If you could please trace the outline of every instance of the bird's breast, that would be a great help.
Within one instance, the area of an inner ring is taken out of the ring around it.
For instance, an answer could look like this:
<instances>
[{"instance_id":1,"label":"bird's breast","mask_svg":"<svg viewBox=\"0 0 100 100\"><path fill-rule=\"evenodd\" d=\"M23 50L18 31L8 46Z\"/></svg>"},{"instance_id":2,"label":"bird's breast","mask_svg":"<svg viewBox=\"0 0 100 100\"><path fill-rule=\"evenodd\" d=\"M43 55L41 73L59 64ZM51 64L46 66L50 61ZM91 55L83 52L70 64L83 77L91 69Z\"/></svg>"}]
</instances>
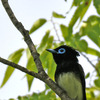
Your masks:
<instances>
[{"instance_id":1,"label":"bird's breast","mask_svg":"<svg viewBox=\"0 0 100 100\"><path fill-rule=\"evenodd\" d=\"M68 72L66 73L60 74L58 78L58 82L57 80L59 86L63 88L67 93L68 96L72 99L78 100L82 100L83 96L82 91L82 86L79 78L77 78L75 74L72 72Z\"/></svg>"}]
</instances>

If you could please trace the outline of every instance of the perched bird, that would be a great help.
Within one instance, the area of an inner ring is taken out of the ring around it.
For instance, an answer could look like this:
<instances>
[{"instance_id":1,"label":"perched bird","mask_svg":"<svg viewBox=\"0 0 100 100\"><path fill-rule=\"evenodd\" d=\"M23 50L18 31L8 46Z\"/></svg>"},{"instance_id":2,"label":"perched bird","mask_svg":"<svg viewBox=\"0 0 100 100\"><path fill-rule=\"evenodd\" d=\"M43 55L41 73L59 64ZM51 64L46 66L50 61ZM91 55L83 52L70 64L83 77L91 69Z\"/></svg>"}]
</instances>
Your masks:
<instances>
[{"instance_id":1,"label":"perched bird","mask_svg":"<svg viewBox=\"0 0 100 100\"><path fill-rule=\"evenodd\" d=\"M78 62L77 56L79 56L79 54L76 50L71 47L64 45L61 46L55 49L47 49L47 51L51 52L53 55L53 57L57 65L57 67L55 73L55 80L59 86L63 89L72 100L86 100L85 85L85 75L82 67Z\"/></svg>"}]
</instances>

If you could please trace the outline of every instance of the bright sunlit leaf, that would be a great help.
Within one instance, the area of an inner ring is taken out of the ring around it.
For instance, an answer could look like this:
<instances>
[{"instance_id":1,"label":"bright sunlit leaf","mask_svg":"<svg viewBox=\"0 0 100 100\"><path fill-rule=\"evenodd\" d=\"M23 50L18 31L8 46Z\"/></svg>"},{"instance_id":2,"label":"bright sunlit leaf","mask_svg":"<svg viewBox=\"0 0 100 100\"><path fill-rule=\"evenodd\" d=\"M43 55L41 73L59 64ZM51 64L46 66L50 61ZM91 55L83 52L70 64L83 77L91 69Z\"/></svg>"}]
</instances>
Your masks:
<instances>
[{"instance_id":1,"label":"bright sunlit leaf","mask_svg":"<svg viewBox=\"0 0 100 100\"><path fill-rule=\"evenodd\" d=\"M73 27L78 19L80 18L79 24L82 20L82 19L84 16L90 5L92 0L88 0L90 1L85 1L80 4L77 8L69 24L69 26L72 26ZM75 1L77 5L77 2L80 3L82 1L80 1L77 0L77 1L78 2Z\"/></svg>"},{"instance_id":2,"label":"bright sunlit leaf","mask_svg":"<svg viewBox=\"0 0 100 100\"><path fill-rule=\"evenodd\" d=\"M41 27L41 26L45 24L47 20L45 19L37 19L39 20L35 21L29 32L29 34L33 33L35 31Z\"/></svg>"},{"instance_id":3,"label":"bright sunlit leaf","mask_svg":"<svg viewBox=\"0 0 100 100\"><path fill-rule=\"evenodd\" d=\"M71 7L75 6L79 6L81 2L85 1L83 0L73 0L72 6Z\"/></svg>"},{"instance_id":4,"label":"bright sunlit leaf","mask_svg":"<svg viewBox=\"0 0 100 100\"><path fill-rule=\"evenodd\" d=\"M93 0L93 3L96 9L98 14L100 15L100 0Z\"/></svg>"},{"instance_id":5,"label":"bright sunlit leaf","mask_svg":"<svg viewBox=\"0 0 100 100\"><path fill-rule=\"evenodd\" d=\"M34 61L32 56L31 55L31 54L28 48L26 50L27 59L27 63L26 68L32 71L37 72L37 69ZM32 83L34 79L34 77L32 76L27 74L26 77L27 77L28 89L29 90L30 90Z\"/></svg>"},{"instance_id":6,"label":"bright sunlit leaf","mask_svg":"<svg viewBox=\"0 0 100 100\"><path fill-rule=\"evenodd\" d=\"M86 20L84 27L83 24L79 33L82 35L87 35L99 48L100 46L100 17L96 16L92 15L94 16L90 16L87 21Z\"/></svg>"},{"instance_id":7,"label":"bright sunlit leaf","mask_svg":"<svg viewBox=\"0 0 100 100\"><path fill-rule=\"evenodd\" d=\"M60 14L57 14L57 13L53 11L52 15L54 16L52 17L59 18L66 18L66 17Z\"/></svg>"},{"instance_id":8,"label":"bright sunlit leaf","mask_svg":"<svg viewBox=\"0 0 100 100\"><path fill-rule=\"evenodd\" d=\"M100 52L96 50L93 48L88 48L87 50L87 54L95 55L96 56L100 56Z\"/></svg>"},{"instance_id":9,"label":"bright sunlit leaf","mask_svg":"<svg viewBox=\"0 0 100 100\"><path fill-rule=\"evenodd\" d=\"M23 48L20 49L11 54L8 58L8 60L9 60L17 64L22 56L22 54L24 50ZM0 87L3 87L7 81L8 81L15 69L16 68L14 68L10 66L8 66L5 73L3 80L3 81Z\"/></svg>"},{"instance_id":10,"label":"bright sunlit leaf","mask_svg":"<svg viewBox=\"0 0 100 100\"><path fill-rule=\"evenodd\" d=\"M49 37L50 31L51 30L47 30L46 33L42 39L40 44L38 48L37 47L37 51L41 54L47 45L46 45Z\"/></svg>"},{"instance_id":11,"label":"bright sunlit leaf","mask_svg":"<svg viewBox=\"0 0 100 100\"><path fill-rule=\"evenodd\" d=\"M72 34L72 27L68 27L62 24L61 23L60 27L62 34L63 38L64 36L65 41L70 40L70 38Z\"/></svg>"}]
</instances>

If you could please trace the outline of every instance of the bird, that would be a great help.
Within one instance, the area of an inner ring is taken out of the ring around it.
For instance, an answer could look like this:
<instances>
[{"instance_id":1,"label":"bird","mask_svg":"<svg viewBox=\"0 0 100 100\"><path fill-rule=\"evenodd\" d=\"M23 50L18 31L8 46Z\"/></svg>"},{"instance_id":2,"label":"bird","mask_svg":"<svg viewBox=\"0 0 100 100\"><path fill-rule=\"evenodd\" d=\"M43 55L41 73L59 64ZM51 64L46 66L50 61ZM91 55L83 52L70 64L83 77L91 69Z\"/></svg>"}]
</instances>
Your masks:
<instances>
[{"instance_id":1,"label":"bird","mask_svg":"<svg viewBox=\"0 0 100 100\"><path fill-rule=\"evenodd\" d=\"M86 100L86 96L85 87L86 87L85 82L85 74L83 69L81 65L79 64L78 59L77 57L80 56L78 51L71 47L66 45L61 45L61 46L54 49L46 49L47 51L52 53L53 57L54 60L57 65L55 73L55 80L58 85L63 89L72 100Z\"/></svg>"}]
</instances>

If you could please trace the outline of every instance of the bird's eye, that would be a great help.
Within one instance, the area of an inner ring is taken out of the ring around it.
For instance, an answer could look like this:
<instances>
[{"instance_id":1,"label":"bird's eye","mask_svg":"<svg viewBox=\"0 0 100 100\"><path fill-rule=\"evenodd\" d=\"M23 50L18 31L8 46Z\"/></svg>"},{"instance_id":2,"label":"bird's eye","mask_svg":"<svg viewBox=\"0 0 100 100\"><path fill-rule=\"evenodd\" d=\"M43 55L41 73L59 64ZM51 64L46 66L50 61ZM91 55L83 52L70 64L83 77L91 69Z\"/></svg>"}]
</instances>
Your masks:
<instances>
[{"instance_id":1,"label":"bird's eye","mask_svg":"<svg viewBox=\"0 0 100 100\"><path fill-rule=\"evenodd\" d=\"M63 48L60 48L58 51L59 54L62 54L66 52L67 51Z\"/></svg>"}]
</instances>

